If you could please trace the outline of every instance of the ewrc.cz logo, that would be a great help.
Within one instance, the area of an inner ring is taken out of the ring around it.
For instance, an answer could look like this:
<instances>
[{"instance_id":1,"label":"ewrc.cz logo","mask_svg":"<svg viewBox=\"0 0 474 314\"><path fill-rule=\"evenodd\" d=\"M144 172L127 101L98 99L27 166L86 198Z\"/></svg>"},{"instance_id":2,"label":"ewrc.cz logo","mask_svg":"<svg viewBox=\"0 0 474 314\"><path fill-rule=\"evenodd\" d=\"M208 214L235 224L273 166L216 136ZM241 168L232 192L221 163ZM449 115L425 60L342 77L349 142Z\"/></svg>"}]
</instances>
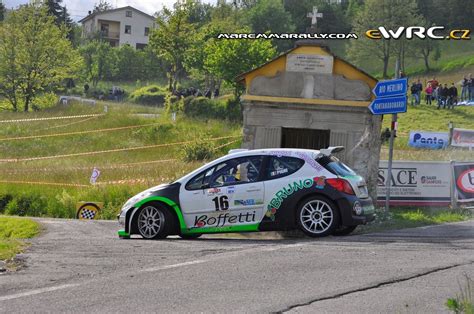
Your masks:
<instances>
[{"instance_id":1,"label":"ewrc.cz logo","mask_svg":"<svg viewBox=\"0 0 474 314\"><path fill-rule=\"evenodd\" d=\"M234 215L227 213L222 213L216 217L206 215L202 215L198 217L195 217L194 227L207 227L205 226L214 227L218 227L223 226L227 223L233 224L238 223L251 222L255 222L256 211L251 212L241 213Z\"/></svg>"},{"instance_id":2,"label":"ewrc.cz logo","mask_svg":"<svg viewBox=\"0 0 474 314\"><path fill-rule=\"evenodd\" d=\"M441 40L445 39L462 40L470 40L470 34L471 30L465 29L458 29L450 30L446 36L444 32L445 26L434 26L427 28L419 26L415 26L405 27L402 26L395 30L387 29L382 26L377 29L373 29L366 31L365 35L369 38L377 40L382 39L394 39L396 40L401 38L404 33L406 39L412 39L415 37L422 39L430 39Z\"/></svg>"}]
</instances>

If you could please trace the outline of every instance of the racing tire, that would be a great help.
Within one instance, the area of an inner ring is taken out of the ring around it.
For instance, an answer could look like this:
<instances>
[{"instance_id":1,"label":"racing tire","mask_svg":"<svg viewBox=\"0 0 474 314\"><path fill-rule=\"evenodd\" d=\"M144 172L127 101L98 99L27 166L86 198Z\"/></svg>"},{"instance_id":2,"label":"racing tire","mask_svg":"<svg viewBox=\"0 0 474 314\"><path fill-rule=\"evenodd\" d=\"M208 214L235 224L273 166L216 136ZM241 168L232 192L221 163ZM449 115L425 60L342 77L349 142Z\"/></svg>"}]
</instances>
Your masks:
<instances>
[{"instance_id":1,"label":"racing tire","mask_svg":"<svg viewBox=\"0 0 474 314\"><path fill-rule=\"evenodd\" d=\"M181 234L179 235L182 239L189 240L193 240L198 238L202 236L202 234Z\"/></svg>"},{"instance_id":2,"label":"racing tire","mask_svg":"<svg viewBox=\"0 0 474 314\"><path fill-rule=\"evenodd\" d=\"M341 226L335 229L333 233L334 236L346 236L353 232L357 227L357 225L355 226Z\"/></svg>"},{"instance_id":3,"label":"racing tire","mask_svg":"<svg viewBox=\"0 0 474 314\"><path fill-rule=\"evenodd\" d=\"M297 223L301 231L311 237L323 237L332 234L337 226L339 225L340 217L338 209L334 204L334 203L323 197L317 196L313 196L302 201L299 206L297 212Z\"/></svg>"},{"instance_id":4,"label":"racing tire","mask_svg":"<svg viewBox=\"0 0 474 314\"><path fill-rule=\"evenodd\" d=\"M145 239L163 239L167 237L172 227L173 218L167 209L160 205L155 203L150 203L142 206L142 208L138 211L138 215L136 221L136 227L140 235Z\"/></svg>"}]
</instances>

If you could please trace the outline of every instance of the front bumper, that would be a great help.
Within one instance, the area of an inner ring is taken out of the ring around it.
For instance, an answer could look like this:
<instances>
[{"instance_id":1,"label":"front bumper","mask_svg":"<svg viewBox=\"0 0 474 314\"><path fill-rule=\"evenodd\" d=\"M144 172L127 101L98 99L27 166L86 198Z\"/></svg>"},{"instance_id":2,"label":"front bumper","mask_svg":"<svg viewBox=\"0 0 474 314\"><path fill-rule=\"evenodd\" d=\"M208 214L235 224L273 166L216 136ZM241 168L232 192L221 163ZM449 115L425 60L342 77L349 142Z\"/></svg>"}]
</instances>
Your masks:
<instances>
[{"instance_id":1,"label":"front bumper","mask_svg":"<svg viewBox=\"0 0 474 314\"><path fill-rule=\"evenodd\" d=\"M370 197L365 199L360 199L355 196L347 196L337 201L340 211L341 215L341 219L342 225L347 226L353 226L358 225L365 224L374 220L375 218L375 208L372 200ZM360 214L356 214L354 209L354 205L357 201L360 205L362 210Z\"/></svg>"}]
</instances>

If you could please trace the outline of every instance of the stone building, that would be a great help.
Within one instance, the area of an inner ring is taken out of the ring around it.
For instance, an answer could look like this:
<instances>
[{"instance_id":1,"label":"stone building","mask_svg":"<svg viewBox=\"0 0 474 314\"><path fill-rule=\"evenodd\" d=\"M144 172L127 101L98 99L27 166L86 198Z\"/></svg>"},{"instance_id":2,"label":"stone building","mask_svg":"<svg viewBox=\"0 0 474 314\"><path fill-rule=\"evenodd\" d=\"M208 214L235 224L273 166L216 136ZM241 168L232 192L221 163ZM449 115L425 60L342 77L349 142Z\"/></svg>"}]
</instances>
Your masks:
<instances>
[{"instance_id":1,"label":"stone building","mask_svg":"<svg viewBox=\"0 0 474 314\"><path fill-rule=\"evenodd\" d=\"M347 149L337 156L367 179L371 195L375 196L377 174L380 150L381 116L373 116L368 109L372 96L371 91L377 83L376 79L348 62L332 54L326 46L303 41L294 48L257 68L240 75L237 80L245 84L246 92L242 95L244 127L243 147L251 149L260 148L305 148L318 149L330 146L343 146Z\"/></svg>"}]
</instances>

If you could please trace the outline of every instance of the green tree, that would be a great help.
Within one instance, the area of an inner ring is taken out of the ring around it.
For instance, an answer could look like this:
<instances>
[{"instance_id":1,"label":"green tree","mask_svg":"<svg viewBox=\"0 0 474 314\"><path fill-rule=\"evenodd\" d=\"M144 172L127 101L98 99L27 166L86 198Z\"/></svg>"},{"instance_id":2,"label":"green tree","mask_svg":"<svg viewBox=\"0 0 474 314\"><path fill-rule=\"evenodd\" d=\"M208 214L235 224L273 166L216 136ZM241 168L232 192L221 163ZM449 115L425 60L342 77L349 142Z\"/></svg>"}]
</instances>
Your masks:
<instances>
[{"instance_id":1,"label":"green tree","mask_svg":"<svg viewBox=\"0 0 474 314\"><path fill-rule=\"evenodd\" d=\"M253 31L257 33L263 33L267 32L278 33L290 33L295 30L295 26L292 20L292 17L290 13L286 11L282 0L260 0L248 10L247 10L245 15L249 25L251 25ZM273 44L277 45L279 51L285 50L291 47L291 42L279 40L275 40Z\"/></svg>"},{"instance_id":2,"label":"green tree","mask_svg":"<svg viewBox=\"0 0 474 314\"><path fill-rule=\"evenodd\" d=\"M242 40L222 39L212 41L204 48L206 57L204 61L204 65L207 70L216 77L221 78L230 85L234 87L235 94L238 95L241 91L235 80L236 76L242 73L261 65L276 55L276 49L269 40ZM248 29L242 29L241 32L248 32Z\"/></svg>"},{"instance_id":3,"label":"green tree","mask_svg":"<svg viewBox=\"0 0 474 314\"><path fill-rule=\"evenodd\" d=\"M16 112L22 105L24 111L28 111L33 100L39 93L47 91L54 91L65 78L73 78L81 63L81 59L79 55L72 47L70 42L67 38L67 28L55 26L53 17L49 16L45 8L36 1L31 4L21 6L18 10L10 12L0 29L0 92L10 103Z\"/></svg>"},{"instance_id":4,"label":"green tree","mask_svg":"<svg viewBox=\"0 0 474 314\"><path fill-rule=\"evenodd\" d=\"M0 21L3 21L5 18L6 8L4 4L2 3L4 2L0 2Z\"/></svg>"},{"instance_id":5,"label":"green tree","mask_svg":"<svg viewBox=\"0 0 474 314\"><path fill-rule=\"evenodd\" d=\"M189 16L189 2L182 4L178 2L175 6L173 11L165 7L158 15L156 22L157 26L150 34L149 44L156 53L158 57L168 63L167 71L168 79L168 89L172 91L176 90L177 84L185 73L183 64L184 60L192 45L194 30L193 25L188 22Z\"/></svg>"},{"instance_id":6,"label":"green tree","mask_svg":"<svg viewBox=\"0 0 474 314\"><path fill-rule=\"evenodd\" d=\"M105 0L100 0L97 4L96 2L93 9L93 13L100 12L101 12L107 11L113 9L113 7L110 3Z\"/></svg>"},{"instance_id":7,"label":"green tree","mask_svg":"<svg viewBox=\"0 0 474 314\"><path fill-rule=\"evenodd\" d=\"M83 74L86 79L91 82L94 87L96 87L99 81L112 76L114 71L115 65L115 59L116 55L115 52L110 45L106 42L95 40L93 40L88 43L80 47L80 51L84 60Z\"/></svg>"},{"instance_id":8,"label":"green tree","mask_svg":"<svg viewBox=\"0 0 474 314\"><path fill-rule=\"evenodd\" d=\"M73 27L75 26L67 10L66 6L62 6L63 0L44 0L43 5L46 7L48 14L54 17L56 25L59 26L65 24L68 29L68 37L72 42L74 39L74 35L75 35Z\"/></svg>"},{"instance_id":9,"label":"green tree","mask_svg":"<svg viewBox=\"0 0 474 314\"><path fill-rule=\"evenodd\" d=\"M365 36L366 30L375 29L382 25L387 29L395 30L402 25L416 25L416 21L419 17L417 14L417 8L415 0L367 0L363 9L358 12L354 18L353 25L353 31L360 36L358 40L352 40L348 51L350 58L357 62L369 59L379 59L383 64L383 77L388 78L388 67L390 58L394 56L398 57L404 66L405 56L411 45L408 40L404 39L395 40L385 39L370 39Z\"/></svg>"}]
</instances>

